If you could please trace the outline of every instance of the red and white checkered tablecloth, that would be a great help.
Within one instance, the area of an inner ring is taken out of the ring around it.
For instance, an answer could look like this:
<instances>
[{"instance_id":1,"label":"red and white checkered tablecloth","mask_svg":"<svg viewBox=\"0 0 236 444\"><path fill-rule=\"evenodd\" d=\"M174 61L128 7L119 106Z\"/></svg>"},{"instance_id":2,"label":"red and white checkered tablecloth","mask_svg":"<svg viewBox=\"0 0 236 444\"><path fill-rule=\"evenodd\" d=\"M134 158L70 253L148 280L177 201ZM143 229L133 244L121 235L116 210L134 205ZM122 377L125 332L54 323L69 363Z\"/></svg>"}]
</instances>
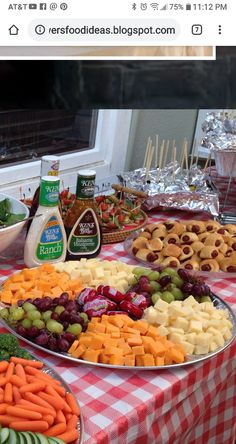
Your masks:
<instances>
[{"instance_id":1,"label":"red and white checkered tablecloth","mask_svg":"<svg viewBox=\"0 0 236 444\"><path fill-rule=\"evenodd\" d=\"M236 437L236 340L232 345L212 359L180 369L147 371L127 370L111 370L83 365L77 365L71 362L51 356L46 352L31 349L37 356L42 358L62 376L74 392L81 406L84 422L84 444L223 444L233 444ZM236 279L219 279L211 282L214 292L227 301L236 313ZM105 259L117 259L132 263L123 249L123 244L114 244L103 247L100 257ZM1 261L0 266L0 281L23 266L22 261ZM152 215L151 221L163 218L173 217L173 212L172 215L159 214L158 218ZM178 218L193 218L194 215L178 214ZM198 220L203 216L198 215Z\"/></svg>"}]
</instances>

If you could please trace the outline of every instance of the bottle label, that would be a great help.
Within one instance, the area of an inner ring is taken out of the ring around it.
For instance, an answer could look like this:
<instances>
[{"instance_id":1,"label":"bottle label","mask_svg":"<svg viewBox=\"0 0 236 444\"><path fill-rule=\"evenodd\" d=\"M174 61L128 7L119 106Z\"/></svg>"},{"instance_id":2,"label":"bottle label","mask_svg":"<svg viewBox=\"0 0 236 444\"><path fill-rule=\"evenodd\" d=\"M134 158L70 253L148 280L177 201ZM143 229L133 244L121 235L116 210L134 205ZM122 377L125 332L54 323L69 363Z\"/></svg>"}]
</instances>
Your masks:
<instances>
[{"instance_id":1,"label":"bottle label","mask_svg":"<svg viewBox=\"0 0 236 444\"><path fill-rule=\"evenodd\" d=\"M63 236L61 228L58 220L56 216L52 216L48 221L45 226L43 231L41 234L39 242L37 246L36 257L41 261L45 261L57 259L61 257L63 253Z\"/></svg>"},{"instance_id":2,"label":"bottle label","mask_svg":"<svg viewBox=\"0 0 236 444\"><path fill-rule=\"evenodd\" d=\"M95 183L95 176L79 176L79 174L77 180L76 197L79 199L90 199L94 197Z\"/></svg>"},{"instance_id":3,"label":"bottle label","mask_svg":"<svg viewBox=\"0 0 236 444\"><path fill-rule=\"evenodd\" d=\"M89 208L84 211L79 218L73 228L69 236L68 241L68 250L70 254L76 255L93 254L99 249L101 240L100 236L100 232L99 225L96 215L93 209Z\"/></svg>"},{"instance_id":4,"label":"bottle label","mask_svg":"<svg viewBox=\"0 0 236 444\"><path fill-rule=\"evenodd\" d=\"M58 178L58 181L54 182L48 182L43 180L41 181L40 190L39 204L43 206L51 207L56 206L58 205L59 193L59 186L60 182Z\"/></svg>"}]
</instances>

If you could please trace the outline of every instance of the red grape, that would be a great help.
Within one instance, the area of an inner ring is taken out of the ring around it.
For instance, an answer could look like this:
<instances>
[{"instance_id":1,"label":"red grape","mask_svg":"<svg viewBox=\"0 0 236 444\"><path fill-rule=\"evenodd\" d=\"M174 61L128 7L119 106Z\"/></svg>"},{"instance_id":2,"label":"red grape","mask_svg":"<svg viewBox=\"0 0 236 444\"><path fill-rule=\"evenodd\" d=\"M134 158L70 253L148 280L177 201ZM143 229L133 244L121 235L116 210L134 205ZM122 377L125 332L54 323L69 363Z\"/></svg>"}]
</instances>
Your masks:
<instances>
[{"instance_id":1,"label":"red grape","mask_svg":"<svg viewBox=\"0 0 236 444\"><path fill-rule=\"evenodd\" d=\"M76 302L74 301L70 301L66 303L65 307L66 311L72 312L70 311L75 310L76 310L77 306Z\"/></svg>"},{"instance_id":2,"label":"red grape","mask_svg":"<svg viewBox=\"0 0 236 444\"><path fill-rule=\"evenodd\" d=\"M44 346L48 344L49 337L48 337L47 333L44 332L42 333L38 336L36 337L35 342L37 344L41 346Z\"/></svg>"},{"instance_id":3,"label":"red grape","mask_svg":"<svg viewBox=\"0 0 236 444\"><path fill-rule=\"evenodd\" d=\"M70 346L69 342L66 339L60 338L57 341L57 345L60 351L64 352L68 351L68 350Z\"/></svg>"},{"instance_id":4,"label":"red grape","mask_svg":"<svg viewBox=\"0 0 236 444\"><path fill-rule=\"evenodd\" d=\"M54 311L51 315L51 319L54 319L52 320L58 321L59 319L59 315L55 312Z\"/></svg>"},{"instance_id":5,"label":"red grape","mask_svg":"<svg viewBox=\"0 0 236 444\"><path fill-rule=\"evenodd\" d=\"M56 338L52 337L49 337L48 344L48 348L53 351L56 351L57 349L57 342Z\"/></svg>"},{"instance_id":6,"label":"red grape","mask_svg":"<svg viewBox=\"0 0 236 444\"><path fill-rule=\"evenodd\" d=\"M161 287L165 287L171 283L171 276L169 275L165 275L163 276L158 280L160 281L158 281L161 286Z\"/></svg>"},{"instance_id":7,"label":"red grape","mask_svg":"<svg viewBox=\"0 0 236 444\"><path fill-rule=\"evenodd\" d=\"M68 293L65 292L61 294L59 298L59 305L63 305L61 306L67 305L65 304L69 301L69 297Z\"/></svg>"},{"instance_id":8,"label":"red grape","mask_svg":"<svg viewBox=\"0 0 236 444\"><path fill-rule=\"evenodd\" d=\"M185 281L189 281L188 280L190 276L188 272L187 273L186 269L179 269L178 272L179 276Z\"/></svg>"},{"instance_id":9,"label":"red grape","mask_svg":"<svg viewBox=\"0 0 236 444\"><path fill-rule=\"evenodd\" d=\"M60 320L60 321L64 322L64 321L68 322L70 321L70 317L71 315L69 311L65 310L60 314L59 318Z\"/></svg>"},{"instance_id":10,"label":"red grape","mask_svg":"<svg viewBox=\"0 0 236 444\"><path fill-rule=\"evenodd\" d=\"M27 329L22 325L20 324L16 326L16 332L23 337L27 337Z\"/></svg>"},{"instance_id":11,"label":"red grape","mask_svg":"<svg viewBox=\"0 0 236 444\"><path fill-rule=\"evenodd\" d=\"M21 299L17 301L17 305L18 307L22 307L22 305L23 305L25 301Z\"/></svg>"},{"instance_id":12,"label":"red grape","mask_svg":"<svg viewBox=\"0 0 236 444\"><path fill-rule=\"evenodd\" d=\"M63 332L63 338L69 342L69 344L72 344L76 338L76 336L69 332L65 332L64 334Z\"/></svg>"},{"instance_id":13,"label":"red grape","mask_svg":"<svg viewBox=\"0 0 236 444\"><path fill-rule=\"evenodd\" d=\"M190 295L192 292L193 284L192 284L189 282L184 282L184 283L181 288L181 290L185 293Z\"/></svg>"},{"instance_id":14,"label":"red grape","mask_svg":"<svg viewBox=\"0 0 236 444\"><path fill-rule=\"evenodd\" d=\"M40 332L40 331L37 327L33 326L31 326L28 330L27 332L29 337L34 338L38 336Z\"/></svg>"}]
</instances>

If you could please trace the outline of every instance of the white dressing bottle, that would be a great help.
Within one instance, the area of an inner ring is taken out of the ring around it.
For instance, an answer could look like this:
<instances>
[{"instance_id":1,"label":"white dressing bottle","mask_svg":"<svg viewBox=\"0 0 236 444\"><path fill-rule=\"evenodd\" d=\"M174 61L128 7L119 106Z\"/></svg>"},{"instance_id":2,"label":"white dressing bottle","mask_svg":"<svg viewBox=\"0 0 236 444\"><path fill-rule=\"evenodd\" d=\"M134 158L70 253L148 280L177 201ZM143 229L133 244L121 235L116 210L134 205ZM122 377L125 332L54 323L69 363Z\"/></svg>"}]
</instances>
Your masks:
<instances>
[{"instance_id":1,"label":"white dressing bottle","mask_svg":"<svg viewBox=\"0 0 236 444\"><path fill-rule=\"evenodd\" d=\"M60 178L53 176L43 176L41 180L39 200L39 204L36 215L41 214L33 220L26 239L24 251L24 261L27 267L33 267L38 266L44 263L51 263L64 261L66 256L66 250L67 246L66 235L63 222L58 207Z\"/></svg>"}]
</instances>

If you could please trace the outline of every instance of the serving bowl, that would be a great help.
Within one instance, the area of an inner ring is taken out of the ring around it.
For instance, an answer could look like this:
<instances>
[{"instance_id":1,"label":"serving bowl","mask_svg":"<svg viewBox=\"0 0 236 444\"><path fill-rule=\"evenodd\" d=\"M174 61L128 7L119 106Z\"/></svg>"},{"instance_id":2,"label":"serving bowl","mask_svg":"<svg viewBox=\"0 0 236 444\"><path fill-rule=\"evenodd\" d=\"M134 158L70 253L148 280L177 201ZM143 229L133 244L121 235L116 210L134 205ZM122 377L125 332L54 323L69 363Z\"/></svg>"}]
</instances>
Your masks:
<instances>
[{"instance_id":1,"label":"serving bowl","mask_svg":"<svg viewBox=\"0 0 236 444\"><path fill-rule=\"evenodd\" d=\"M25 219L7 227L3 228L0 227L0 252L2 252L8 248L16 239L18 237L26 222L27 221L24 220L29 217L29 210L25 204L13 197L3 193L0 193L0 202L5 199L7 198L10 200L11 204L11 209L12 213L19 214L25 214Z\"/></svg>"}]
</instances>

